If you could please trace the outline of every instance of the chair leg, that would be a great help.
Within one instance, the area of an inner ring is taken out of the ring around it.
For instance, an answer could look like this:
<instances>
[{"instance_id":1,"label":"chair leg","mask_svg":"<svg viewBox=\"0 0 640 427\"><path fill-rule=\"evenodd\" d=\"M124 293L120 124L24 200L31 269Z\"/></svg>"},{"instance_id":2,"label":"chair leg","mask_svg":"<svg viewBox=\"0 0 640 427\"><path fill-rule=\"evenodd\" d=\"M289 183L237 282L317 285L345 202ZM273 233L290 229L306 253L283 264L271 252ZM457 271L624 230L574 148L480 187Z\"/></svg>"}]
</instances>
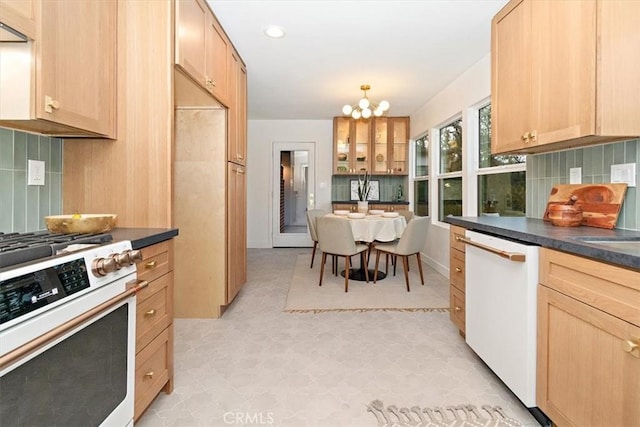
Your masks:
<instances>
[{"instance_id":1,"label":"chair leg","mask_svg":"<svg viewBox=\"0 0 640 427\"><path fill-rule=\"evenodd\" d=\"M322 282L325 264L326 262L326 254L324 251L322 255L321 266L320 277L319 282L319 286L322 286Z\"/></svg>"},{"instance_id":2,"label":"chair leg","mask_svg":"<svg viewBox=\"0 0 640 427\"><path fill-rule=\"evenodd\" d=\"M316 252L317 245L317 241L314 241L314 243L313 247L311 263L310 268L313 268L314 259Z\"/></svg>"},{"instance_id":3,"label":"chair leg","mask_svg":"<svg viewBox=\"0 0 640 427\"><path fill-rule=\"evenodd\" d=\"M410 290L409 283L409 279L408 260L408 256L402 256L403 262L404 271L405 279L407 289L408 293Z\"/></svg>"},{"instance_id":4,"label":"chair leg","mask_svg":"<svg viewBox=\"0 0 640 427\"><path fill-rule=\"evenodd\" d=\"M398 255L394 255L396 254L392 255L393 261L393 272L394 278L396 275L397 257L397 256Z\"/></svg>"},{"instance_id":5,"label":"chair leg","mask_svg":"<svg viewBox=\"0 0 640 427\"><path fill-rule=\"evenodd\" d=\"M366 283L369 283L369 279L368 266L368 262L366 266L365 264L365 270L364 268L365 276Z\"/></svg>"},{"instance_id":6,"label":"chair leg","mask_svg":"<svg viewBox=\"0 0 640 427\"><path fill-rule=\"evenodd\" d=\"M380 255L380 251L376 251L376 259L374 271L374 276L373 280L374 284L375 284L377 280L378 270ZM388 260L388 253L387 255L387 262Z\"/></svg>"},{"instance_id":7,"label":"chair leg","mask_svg":"<svg viewBox=\"0 0 640 427\"><path fill-rule=\"evenodd\" d=\"M389 259L389 253L385 253L385 275L388 275Z\"/></svg>"},{"instance_id":8,"label":"chair leg","mask_svg":"<svg viewBox=\"0 0 640 427\"><path fill-rule=\"evenodd\" d=\"M348 286L350 267L350 256L345 256L345 293L348 292Z\"/></svg>"},{"instance_id":9,"label":"chair leg","mask_svg":"<svg viewBox=\"0 0 640 427\"><path fill-rule=\"evenodd\" d=\"M424 285L423 270L422 266L420 253L419 252L415 255L417 255L417 259L420 275L422 285Z\"/></svg>"}]
</instances>

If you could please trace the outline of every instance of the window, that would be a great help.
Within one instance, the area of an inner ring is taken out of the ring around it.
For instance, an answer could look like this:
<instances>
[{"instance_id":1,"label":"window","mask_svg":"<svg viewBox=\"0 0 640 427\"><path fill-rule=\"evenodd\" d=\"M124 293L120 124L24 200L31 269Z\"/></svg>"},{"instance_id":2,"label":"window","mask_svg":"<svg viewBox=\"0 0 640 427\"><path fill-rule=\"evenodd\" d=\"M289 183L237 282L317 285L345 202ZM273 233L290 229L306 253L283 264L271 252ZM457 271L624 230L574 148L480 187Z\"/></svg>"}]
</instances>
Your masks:
<instances>
[{"instance_id":1,"label":"window","mask_svg":"<svg viewBox=\"0 0 640 427\"><path fill-rule=\"evenodd\" d=\"M415 152L414 169L415 173L414 186L414 211L417 216L429 216L429 139L428 134L419 138L415 142Z\"/></svg>"},{"instance_id":2,"label":"window","mask_svg":"<svg viewBox=\"0 0 640 427\"><path fill-rule=\"evenodd\" d=\"M438 208L438 218L441 222L447 215L461 216L462 212L463 201L462 192L462 119L458 119L439 129L439 157L440 167L438 181L438 195L439 201Z\"/></svg>"},{"instance_id":3,"label":"window","mask_svg":"<svg viewBox=\"0 0 640 427\"><path fill-rule=\"evenodd\" d=\"M491 155L491 104L478 109L479 148L478 189L477 203L479 215L509 216L524 216L526 211L526 156L518 155Z\"/></svg>"}]
</instances>

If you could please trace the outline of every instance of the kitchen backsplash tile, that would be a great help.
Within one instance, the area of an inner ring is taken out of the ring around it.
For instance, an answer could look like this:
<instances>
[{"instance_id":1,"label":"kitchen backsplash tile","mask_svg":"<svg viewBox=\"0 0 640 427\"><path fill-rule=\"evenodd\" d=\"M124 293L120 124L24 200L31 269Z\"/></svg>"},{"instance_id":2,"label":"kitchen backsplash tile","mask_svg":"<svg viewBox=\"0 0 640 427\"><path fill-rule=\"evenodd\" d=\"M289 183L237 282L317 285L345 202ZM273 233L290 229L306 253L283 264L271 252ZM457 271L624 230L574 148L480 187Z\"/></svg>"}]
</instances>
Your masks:
<instances>
[{"instance_id":1,"label":"kitchen backsplash tile","mask_svg":"<svg viewBox=\"0 0 640 427\"><path fill-rule=\"evenodd\" d=\"M406 177L398 176L373 175L370 179L379 181L380 197L380 201L395 201L397 196L398 185L403 185L403 195L405 201L407 196ZM332 178L332 200L346 201L350 201L350 190L351 180L357 180L359 176L355 175L351 176L335 175Z\"/></svg>"},{"instance_id":2,"label":"kitchen backsplash tile","mask_svg":"<svg viewBox=\"0 0 640 427\"><path fill-rule=\"evenodd\" d=\"M62 150L63 144L61 139L27 133L0 128L0 232L21 232L45 229L44 216L62 213ZM39 160L45 162L45 186L27 186L27 160Z\"/></svg>"},{"instance_id":3,"label":"kitchen backsplash tile","mask_svg":"<svg viewBox=\"0 0 640 427\"><path fill-rule=\"evenodd\" d=\"M531 155L527 156L527 216L542 219L551 187L557 184L569 184L569 169L575 167L582 167L582 184L610 183L610 169L612 164L631 163L636 163L636 180L639 185L638 172L640 168L640 139L594 146L559 152ZM617 228L640 230L640 200L637 187L631 187L627 189L617 224Z\"/></svg>"}]
</instances>

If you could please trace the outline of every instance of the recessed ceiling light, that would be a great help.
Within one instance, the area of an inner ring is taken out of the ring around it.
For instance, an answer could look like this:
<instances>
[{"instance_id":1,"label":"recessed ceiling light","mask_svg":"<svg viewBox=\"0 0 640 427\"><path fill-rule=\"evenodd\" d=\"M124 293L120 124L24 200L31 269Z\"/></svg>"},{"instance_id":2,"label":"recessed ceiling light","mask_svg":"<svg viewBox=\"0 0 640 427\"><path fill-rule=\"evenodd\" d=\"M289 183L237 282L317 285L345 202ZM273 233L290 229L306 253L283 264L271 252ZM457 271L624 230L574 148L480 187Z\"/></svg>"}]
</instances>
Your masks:
<instances>
[{"instance_id":1,"label":"recessed ceiling light","mask_svg":"<svg viewBox=\"0 0 640 427\"><path fill-rule=\"evenodd\" d=\"M273 38L280 38L284 37L285 33L285 29L279 26L272 25L265 28L264 32L268 37Z\"/></svg>"}]
</instances>

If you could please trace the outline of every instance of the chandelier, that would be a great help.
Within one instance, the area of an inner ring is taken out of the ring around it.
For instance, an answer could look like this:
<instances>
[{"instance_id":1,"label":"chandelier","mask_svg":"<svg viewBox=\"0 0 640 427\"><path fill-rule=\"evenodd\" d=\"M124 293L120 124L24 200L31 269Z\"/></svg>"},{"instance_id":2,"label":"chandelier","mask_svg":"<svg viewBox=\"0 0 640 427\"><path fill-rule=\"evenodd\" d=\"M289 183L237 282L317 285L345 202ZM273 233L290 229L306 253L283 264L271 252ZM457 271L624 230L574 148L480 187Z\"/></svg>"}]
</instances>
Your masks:
<instances>
[{"instance_id":1,"label":"chandelier","mask_svg":"<svg viewBox=\"0 0 640 427\"><path fill-rule=\"evenodd\" d=\"M385 100L382 101L377 105L369 101L367 95L367 91L370 90L370 85L361 85L360 89L364 92L363 98L353 105L345 105L342 110L343 114L346 116L350 116L356 120L361 118L368 119L373 115L377 117L382 116L384 112L388 110L390 106L389 102Z\"/></svg>"}]
</instances>

